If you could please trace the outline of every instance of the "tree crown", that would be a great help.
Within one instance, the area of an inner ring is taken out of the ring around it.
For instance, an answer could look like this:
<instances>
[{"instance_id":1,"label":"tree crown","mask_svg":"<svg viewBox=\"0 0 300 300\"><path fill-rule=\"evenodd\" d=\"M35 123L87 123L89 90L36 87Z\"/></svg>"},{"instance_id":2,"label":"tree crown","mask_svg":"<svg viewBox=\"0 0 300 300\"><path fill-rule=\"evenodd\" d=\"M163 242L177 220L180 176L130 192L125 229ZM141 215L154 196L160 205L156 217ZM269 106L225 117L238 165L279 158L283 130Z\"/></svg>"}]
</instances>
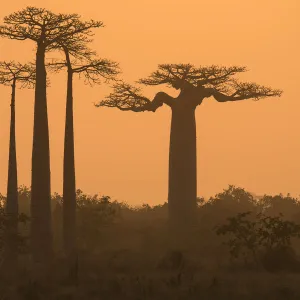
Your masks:
<instances>
[{"instance_id":1,"label":"tree crown","mask_svg":"<svg viewBox=\"0 0 300 300\"><path fill-rule=\"evenodd\" d=\"M35 67L32 63L22 64L18 62L12 61L3 61L1 62L0 63L0 84L9 85L13 83L20 82L21 84L21 88L26 88L24 87L30 88L34 87L36 78L36 74Z\"/></svg>"},{"instance_id":2,"label":"tree crown","mask_svg":"<svg viewBox=\"0 0 300 300\"><path fill-rule=\"evenodd\" d=\"M101 27L103 26L103 22L91 20L83 23L80 19L80 15L76 14L56 14L43 8L38 8L29 6L20 11L12 13L4 18L4 25L0 26L0 36L6 37L11 39L22 40L30 39L41 45L51 50L51 45L54 49L58 42L76 38L80 40L84 40L93 35L91 29Z\"/></svg>"},{"instance_id":3,"label":"tree crown","mask_svg":"<svg viewBox=\"0 0 300 300\"><path fill-rule=\"evenodd\" d=\"M225 83L234 75L238 73L246 72L247 71L246 67L234 66L228 67L212 65L213 66L201 66L197 68L191 64L159 64L158 69L151 74L148 78L141 79L137 82L146 85L156 85L165 84L169 86L177 89L181 89L185 86L191 85L196 87L199 86L221 87Z\"/></svg>"},{"instance_id":4,"label":"tree crown","mask_svg":"<svg viewBox=\"0 0 300 300\"><path fill-rule=\"evenodd\" d=\"M159 64L157 70L148 77L138 80L137 83L151 86L165 84L181 91L177 98L173 98L165 93L161 92L156 95L153 101L141 95L141 89L121 81L113 86L113 92L100 101L96 106L116 107L122 110L143 111L147 110L154 111L160 106L166 104L171 107L175 102L183 99L193 101L195 107L202 103L203 99L212 96L219 102L235 101L249 99L259 100L263 98L281 96L282 91L274 88L263 86L253 82L240 82L232 76L246 71L246 67L233 66L229 67L217 66L214 65L210 66L197 68L190 64Z\"/></svg>"},{"instance_id":5,"label":"tree crown","mask_svg":"<svg viewBox=\"0 0 300 300\"><path fill-rule=\"evenodd\" d=\"M115 62L110 60L97 57L97 53L89 48L88 44L91 40L83 38L85 39L70 39L60 42L56 44L56 48L65 55L65 59L63 60L52 59L47 65L52 71L57 72L67 67L68 72L77 73L80 77L83 75L85 82L91 85L94 84L100 84L103 78L107 83L111 80L115 80L115 78L120 72L119 64Z\"/></svg>"}]
</instances>

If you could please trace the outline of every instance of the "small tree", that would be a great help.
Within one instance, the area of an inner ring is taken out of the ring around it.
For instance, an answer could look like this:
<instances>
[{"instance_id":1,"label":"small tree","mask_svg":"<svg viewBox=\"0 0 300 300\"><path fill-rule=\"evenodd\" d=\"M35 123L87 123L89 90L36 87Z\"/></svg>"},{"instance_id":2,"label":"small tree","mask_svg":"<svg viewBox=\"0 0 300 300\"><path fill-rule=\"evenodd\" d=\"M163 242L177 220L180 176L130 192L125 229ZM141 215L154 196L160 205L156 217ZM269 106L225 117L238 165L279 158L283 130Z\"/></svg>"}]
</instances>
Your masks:
<instances>
[{"instance_id":1,"label":"small tree","mask_svg":"<svg viewBox=\"0 0 300 300\"><path fill-rule=\"evenodd\" d=\"M274 89L249 82L240 82L233 78L234 75L245 72L247 68L238 66L228 67L211 66L197 68L190 64L163 64L158 66L158 70L154 72L147 78L137 81L142 84L152 86L165 84L180 91L179 95L174 98L163 92L157 93L152 101L140 94L141 90L129 84L121 82L114 85L114 91L96 106L115 107L123 111L130 111L139 112L150 111L154 112L164 104L170 107L172 112L169 158L169 179L168 200L169 216L171 224L183 225L187 223L195 220L197 189L196 148L196 130L195 109L202 103L205 98L214 97L218 102L237 101L249 99L253 99L257 100L263 98L280 96L282 92Z\"/></svg>"},{"instance_id":2,"label":"small tree","mask_svg":"<svg viewBox=\"0 0 300 300\"><path fill-rule=\"evenodd\" d=\"M224 243L230 248L230 253L233 258L237 258L243 256L247 262L249 258L249 253L258 265L261 261L265 267L269 268L270 263L273 264L272 269L280 268L293 267L292 263L298 267L299 264L293 255L293 252L291 246L291 238L300 238L300 225L294 223L290 221L283 220L283 216L281 213L279 216L273 217L267 216L262 213L258 214L251 219L251 212L246 212L244 213L239 213L237 216L228 218L227 224L220 225L215 228L217 235L229 235L230 239ZM258 254L262 255L260 258Z\"/></svg>"},{"instance_id":3,"label":"small tree","mask_svg":"<svg viewBox=\"0 0 300 300\"><path fill-rule=\"evenodd\" d=\"M259 222L261 226L258 230L258 233L260 237L260 244L266 248L266 249L270 250L287 247L291 247L291 238L296 237L300 238L300 225L293 222L287 220L283 220L283 214L279 214L279 216L267 216L263 214L258 215Z\"/></svg>"},{"instance_id":4,"label":"small tree","mask_svg":"<svg viewBox=\"0 0 300 300\"><path fill-rule=\"evenodd\" d=\"M251 216L251 212L246 212L244 213L239 213L237 216L228 218L227 224L220 225L215 228L217 235L229 235L232 237L224 243L229 247L232 258L238 258L242 255L247 262L248 257L250 252L255 262L257 262L257 251L260 244L260 238L258 234L258 224L254 221L245 218Z\"/></svg>"},{"instance_id":5,"label":"small tree","mask_svg":"<svg viewBox=\"0 0 300 300\"><path fill-rule=\"evenodd\" d=\"M8 62L4 61L0 63L0 84L11 85L11 109L10 132L9 152L8 171L7 191L6 206L6 213L11 219L11 225L6 235L7 241L6 246L6 259L8 259L10 263L17 261L17 246L14 242L14 237L18 230L18 221L17 223L18 215L18 189L17 170L16 147L15 114L16 87L19 82L21 88L29 87L30 88L34 86L35 80L35 70L33 64L23 64L12 61Z\"/></svg>"}]
</instances>

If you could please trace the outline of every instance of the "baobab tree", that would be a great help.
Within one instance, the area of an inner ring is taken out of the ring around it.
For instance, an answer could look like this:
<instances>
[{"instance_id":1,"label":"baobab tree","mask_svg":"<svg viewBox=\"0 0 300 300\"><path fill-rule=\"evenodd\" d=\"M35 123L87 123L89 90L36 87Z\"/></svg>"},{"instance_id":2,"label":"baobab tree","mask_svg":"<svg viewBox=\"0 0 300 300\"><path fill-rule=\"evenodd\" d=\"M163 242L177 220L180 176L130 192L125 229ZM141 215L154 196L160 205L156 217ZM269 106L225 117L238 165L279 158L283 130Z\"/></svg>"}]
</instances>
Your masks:
<instances>
[{"instance_id":1,"label":"baobab tree","mask_svg":"<svg viewBox=\"0 0 300 300\"><path fill-rule=\"evenodd\" d=\"M31 242L33 259L37 262L46 262L52 255L51 205L50 170L49 131L48 124L47 101L46 93L47 79L45 64L45 55L46 51L54 50L57 43L61 40L73 39L82 35L88 36L93 34L91 29L101 27L104 23L96 21L81 22L79 14L56 14L46 9L33 7L26 7L25 9L11 14L4 18L4 25L0 26L0 36L16 40L32 40L36 45L36 73L34 115L33 143L32 158L31 197Z\"/></svg>"},{"instance_id":2,"label":"baobab tree","mask_svg":"<svg viewBox=\"0 0 300 300\"><path fill-rule=\"evenodd\" d=\"M101 84L103 79L107 82L114 80L119 71L118 64L110 60L97 58L96 52L89 49L87 45L91 40L82 35L80 39L61 41L57 45L57 49L61 51L65 56L64 61L57 61L53 60L49 65L52 70L57 71L63 69L67 69L67 89L66 112L65 127L64 150L63 177L63 234L65 254L71 259L75 257L77 252L76 247L76 184L74 144L73 106L73 78L76 74L84 77L85 83L90 85Z\"/></svg>"},{"instance_id":3,"label":"baobab tree","mask_svg":"<svg viewBox=\"0 0 300 300\"><path fill-rule=\"evenodd\" d=\"M190 64L161 64L156 71L151 74L148 78L140 79L138 83L150 86L153 86L165 84L180 91L178 96L175 98L164 92L157 93L152 101L141 94L141 89L123 82L115 83L113 92L95 106L115 107L123 111L130 111L139 112L150 111L155 112L158 108L164 104L171 108L172 115L170 139L169 160L169 177L168 196L169 220L171 225L177 225L181 226L193 222L195 218L197 191L196 146L196 129L195 110L202 102L205 98L212 97L219 102L236 101L251 99L257 100L263 98L280 96L282 91L263 86L250 82L240 82L233 76L246 71L245 67L234 66L230 67L215 66L201 67L197 68Z\"/></svg>"},{"instance_id":4,"label":"baobab tree","mask_svg":"<svg viewBox=\"0 0 300 300\"><path fill-rule=\"evenodd\" d=\"M12 61L4 61L0 63L0 84L11 86L11 101L10 105L11 109L10 130L9 152L8 169L7 194L5 210L11 221L6 233L5 254L5 260L9 262L10 264L17 261L17 246L15 242L18 229L18 182L17 169L16 146L15 114L15 109L16 91L17 83L20 83L20 88L33 88L35 81L35 67L31 64L23 64Z\"/></svg>"}]
</instances>

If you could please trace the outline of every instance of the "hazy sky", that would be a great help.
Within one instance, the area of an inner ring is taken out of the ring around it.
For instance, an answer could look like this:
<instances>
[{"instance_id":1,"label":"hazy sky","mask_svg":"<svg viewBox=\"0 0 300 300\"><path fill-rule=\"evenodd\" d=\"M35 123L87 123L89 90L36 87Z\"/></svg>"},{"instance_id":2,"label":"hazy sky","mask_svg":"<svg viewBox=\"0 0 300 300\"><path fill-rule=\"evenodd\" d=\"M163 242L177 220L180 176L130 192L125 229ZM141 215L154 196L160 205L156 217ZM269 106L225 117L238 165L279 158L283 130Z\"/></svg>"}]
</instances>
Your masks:
<instances>
[{"instance_id":1,"label":"hazy sky","mask_svg":"<svg viewBox=\"0 0 300 300\"><path fill-rule=\"evenodd\" d=\"M31 1L15 0L1 3L0 19L9 14L28 6L44 7L58 13L80 13L83 19L95 19L103 21L106 26L96 30L93 46L99 55L119 62L123 71L122 78L130 83L151 73L161 63L190 63L196 66L216 64L223 65L246 65L250 70L241 78L285 90L282 97L254 101L250 100L230 103L218 103L212 98L206 99L197 109L198 196L210 197L232 183L256 194L290 193L295 196L300 195L300 101L299 97L300 41L300 0L253 0L249 1L233 0L201 1L153 0L149 1L137 0L100 0L70 1L53 0ZM101 193L132 204L147 202L153 205L167 200L169 134L171 114L168 107L160 108L156 113L148 112L141 113L125 112L108 108L95 108L93 103L102 99L110 90L106 83L92 88L77 79L74 89L75 146L77 187L88 193ZM48 91L48 110L49 114L52 191L61 193L66 86L66 74L53 75L48 72L52 84ZM18 90L16 103L17 131L17 151L19 184L30 186L33 119L33 90ZM6 193L11 88L0 86L0 192ZM32 41L25 42L2 39L0 43L0 59L26 62L35 58L35 46ZM152 98L158 90L166 91L175 96L178 91L159 86L144 89L145 95Z\"/></svg>"}]
</instances>

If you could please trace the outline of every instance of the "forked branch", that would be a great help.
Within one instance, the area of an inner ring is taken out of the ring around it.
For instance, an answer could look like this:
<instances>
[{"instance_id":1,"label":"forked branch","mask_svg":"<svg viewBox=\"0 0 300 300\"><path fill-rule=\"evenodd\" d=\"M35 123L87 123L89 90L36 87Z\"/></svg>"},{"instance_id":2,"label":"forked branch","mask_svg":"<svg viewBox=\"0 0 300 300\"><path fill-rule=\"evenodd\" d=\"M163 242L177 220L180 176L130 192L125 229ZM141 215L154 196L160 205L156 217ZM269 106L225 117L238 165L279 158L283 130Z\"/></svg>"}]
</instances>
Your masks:
<instances>
[{"instance_id":1,"label":"forked branch","mask_svg":"<svg viewBox=\"0 0 300 300\"><path fill-rule=\"evenodd\" d=\"M24 64L12 61L4 61L0 62L0 84L9 85L13 83L20 82L21 84L21 88L33 88L35 84L36 78L36 74L35 67L32 63Z\"/></svg>"},{"instance_id":2,"label":"forked branch","mask_svg":"<svg viewBox=\"0 0 300 300\"><path fill-rule=\"evenodd\" d=\"M252 99L257 100L268 97L280 97L284 91L277 89L273 89L270 87L263 86L252 82L240 82L236 81L231 82L230 87L228 90L228 93L222 93L215 89L208 89L210 93L209 94L215 98L219 102L236 101L241 100Z\"/></svg>"},{"instance_id":3,"label":"forked branch","mask_svg":"<svg viewBox=\"0 0 300 300\"><path fill-rule=\"evenodd\" d=\"M109 107L115 107L123 111L130 111L139 112L150 111L154 112L160 107L165 104L171 107L174 103L175 99L163 92L157 93L152 101L149 99L141 95L141 89L133 86L129 84L122 82L117 82L113 87L114 91L97 104L95 104L96 107L100 107L104 106Z\"/></svg>"},{"instance_id":4,"label":"forked branch","mask_svg":"<svg viewBox=\"0 0 300 300\"><path fill-rule=\"evenodd\" d=\"M160 64L157 71L153 72L148 78L140 79L138 82L142 84L149 85L155 85L166 84L171 87L182 90L186 87L197 87L201 86L210 87L217 87L222 90L222 84L223 84L229 81L231 77L238 73L245 72L247 68L236 66L226 67L211 65L213 66L201 67L197 68L190 64Z\"/></svg>"},{"instance_id":5,"label":"forked branch","mask_svg":"<svg viewBox=\"0 0 300 300\"><path fill-rule=\"evenodd\" d=\"M86 83L93 84L100 84L101 82L101 78L104 78L107 83L111 80L115 80L115 76L119 74L120 73L119 64L115 62L111 61L107 59L90 59L85 63L87 64L76 64L76 62L73 66L73 72L84 76L85 80Z\"/></svg>"},{"instance_id":6,"label":"forked branch","mask_svg":"<svg viewBox=\"0 0 300 300\"><path fill-rule=\"evenodd\" d=\"M86 83L91 85L96 84L100 84L102 79L108 82L115 80L115 78L120 72L119 64L113 61L106 59L94 58L90 58L78 60L71 60L70 56L66 54L66 61L52 59L51 62L47 63L47 67L52 71L57 72L67 67L69 73L70 72L75 73L79 75L79 77L83 76Z\"/></svg>"},{"instance_id":7,"label":"forked branch","mask_svg":"<svg viewBox=\"0 0 300 300\"><path fill-rule=\"evenodd\" d=\"M78 41L89 41L88 37L93 36L92 28L104 27L103 22L91 20L84 22L80 20L80 15L76 14L57 14L45 9L28 6L24 9L13 13L5 17L4 18L4 25L0 25L0 36L18 40L23 40L30 39L45 47L48 51L56 48L58 43L62 41L65 42L69 40Z\"/></svg>"}]
</instances>

